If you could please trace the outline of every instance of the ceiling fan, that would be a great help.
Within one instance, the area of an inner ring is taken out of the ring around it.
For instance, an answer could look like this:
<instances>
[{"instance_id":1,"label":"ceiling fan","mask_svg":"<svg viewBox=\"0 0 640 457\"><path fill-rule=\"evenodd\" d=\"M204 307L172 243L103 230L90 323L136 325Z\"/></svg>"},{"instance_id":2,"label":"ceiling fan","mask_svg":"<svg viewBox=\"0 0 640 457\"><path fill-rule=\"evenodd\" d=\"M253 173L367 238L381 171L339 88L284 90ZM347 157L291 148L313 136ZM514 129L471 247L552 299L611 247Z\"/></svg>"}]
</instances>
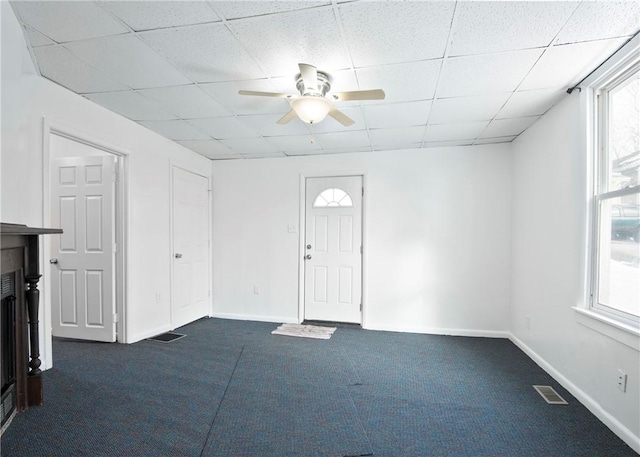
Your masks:
<instances>
[{"instance_id":1,"label":"ceiling fan","mask_svg":"<svg viewBox=\"0 0 640 457\"><path fill-rule=\"evenodd\" d=\"M327 73L318 71L316 67L308 64L299 63L300 72L296 78L296 87L301 95L296 95L280 93L242 90L238 91L240 95L261 96L284 98L290 101L291 110L276 122L278 124L285 125L296 117L307 123L312 124L320 122L328 115L332 117L345 126L353 125L355 121L334 106L334 101L382 100L386 97L382 89L339 92L328 94L331 87L330 77Z\"/></svg>"}]
</instances>

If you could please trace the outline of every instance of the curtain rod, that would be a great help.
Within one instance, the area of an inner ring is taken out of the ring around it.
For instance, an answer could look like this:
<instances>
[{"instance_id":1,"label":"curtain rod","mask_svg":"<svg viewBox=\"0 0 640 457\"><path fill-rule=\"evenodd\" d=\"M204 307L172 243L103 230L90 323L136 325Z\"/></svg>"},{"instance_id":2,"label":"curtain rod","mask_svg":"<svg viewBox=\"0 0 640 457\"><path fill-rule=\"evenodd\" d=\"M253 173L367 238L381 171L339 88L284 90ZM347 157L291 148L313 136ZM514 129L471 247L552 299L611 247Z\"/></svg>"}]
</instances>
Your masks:
<instances>
[{"instance_id":1,"label":"curtain rod","mask_svg":"<svg viewBox=\"0 0 640 457\"><path fill-rule=\"evenodd\" d=\"M576 89L580 90L580 84L583 82L600 68L608 61L621 49L637 36L640 34L640 30L632 36L624 43L613 53L589 73L584 77L576 84L565 91L570 94Z\"/></svg>"}]
</instances>

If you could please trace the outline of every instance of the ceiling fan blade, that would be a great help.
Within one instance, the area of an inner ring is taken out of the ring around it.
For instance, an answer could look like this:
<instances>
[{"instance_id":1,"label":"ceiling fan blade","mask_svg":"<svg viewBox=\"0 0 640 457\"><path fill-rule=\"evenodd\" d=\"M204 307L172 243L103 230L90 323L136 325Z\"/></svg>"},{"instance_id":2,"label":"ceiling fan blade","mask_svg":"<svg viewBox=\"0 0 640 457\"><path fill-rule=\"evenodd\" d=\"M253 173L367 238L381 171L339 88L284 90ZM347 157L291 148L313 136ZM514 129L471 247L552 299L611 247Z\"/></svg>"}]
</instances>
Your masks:
<instances>
[{"instance_id":1,"label":"ceiling fan blade","mask_svg":"<svg viewBox=\"0 0 640 457\"><path fill-rule=\"evenodd\" d=\"M289 123L292 120L298 116L294 110L291 110L276 122L277 124L282 125Z\"/></svg>"},{"instance_id":2,"label":"ceiling fan blade","mask_svg":"<svg viewBox=\"0 0 640 457\"><path fill-rule=\"evenodd\" d=\"M335 108L333 108L328 114L343 125L348 126L352 125L356 122L341 111Z\"/></svg>"},{"instance_id":3,"label":"ceiling fan blade","mask_svg":"<svg viewBox=\"0 0 640 457\"><path fill-rule=\"evenodd\" d=\"M366 90L350 91L333 93L332 95L339 101L364 100L381 100L385 98L385 92L381 89L376 89L374 90Z\"/></svg>"},{"instance_id":4,"label":"ceiling fan blade","mask_svg":"<svg viewBox=\"0 0 640 457\"><path fill-rule=\"evenodd\" d=\"M260 96L274 97L283 98L288 98L292 96L289 94L280 93L268 92L256 91L244 90L240 90L238 91L239 95Z\"/></svg>"},{"instance_id":5,"label":"ceiling fan blade","mask_svg":"<svg viewBox=\"0 0 640 457\"><path fill-rule=\"evenodd\" d=\"M316 91L318 90L318 86L317 71L316 67L308 64L299 63L299 67L302 78L304 82L305 88L310 88Z\"/></svg>"}]
</instances>

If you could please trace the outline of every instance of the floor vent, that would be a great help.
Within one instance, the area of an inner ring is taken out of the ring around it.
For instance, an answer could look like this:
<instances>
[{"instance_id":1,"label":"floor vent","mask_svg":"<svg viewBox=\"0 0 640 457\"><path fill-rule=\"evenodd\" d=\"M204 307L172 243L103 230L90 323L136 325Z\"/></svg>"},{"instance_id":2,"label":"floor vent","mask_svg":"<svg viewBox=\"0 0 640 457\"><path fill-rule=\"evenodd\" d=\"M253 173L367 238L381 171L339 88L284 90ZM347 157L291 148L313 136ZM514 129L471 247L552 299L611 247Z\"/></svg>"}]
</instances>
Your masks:
<instances>
[{"instance_id":1,"label":"floor vent","mask_svg":"<svg viewBox=\"0 0 640 457\"><path fill-rule=\"evenodd\" d=\"M162 334L161 334L147 339L151 340L165 343L169 343L177 340L186 336L187 335L176 333L169 332Z\"/></svg>"},{"instance_id":2,"label":"floor vent","mask_svg":"<svg viewBox=\"0 0 640 457\"><path fill-rule=\"evenodd\" d=\"M541 395L548 404L557 405L565 405L569 403L561 397L551 386L533 385L534 389Z\"/></svg>"}]
</instances>

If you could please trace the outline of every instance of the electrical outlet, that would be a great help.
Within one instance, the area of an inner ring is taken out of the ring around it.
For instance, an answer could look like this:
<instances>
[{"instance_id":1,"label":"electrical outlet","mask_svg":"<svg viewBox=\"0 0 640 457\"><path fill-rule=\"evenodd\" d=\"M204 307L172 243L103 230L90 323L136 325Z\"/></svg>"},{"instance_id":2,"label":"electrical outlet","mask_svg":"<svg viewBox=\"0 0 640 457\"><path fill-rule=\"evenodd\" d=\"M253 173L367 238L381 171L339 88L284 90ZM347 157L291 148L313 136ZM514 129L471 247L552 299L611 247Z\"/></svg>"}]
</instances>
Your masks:
<instances>
[{"instance_id":1,"label":"electrical outlet","mask_svg":"<svg viewBox=\"0 0 640 457\"><path fill-rule=\"evenodd\" d=\"M256 284L253 289L255 295L256 294L260 294L260 285Z\"/></svg>"},{"instance_id":2,"label":"electrical outlet","mask_svg":"<svg viewBox=\"0 0 640 457\"><path fill-rule=\"evenodd\" d=\"M157 293L156 296L156 304L160 304L161 302L161 294Z\"/></svg>"},{"instance_id":3,"label":"electrical outlet","mask_svg":"<svg viewBox=\"0 0 640 457\"><path fill-rule=\"evenodd\" d=\"M619 369L618 370L618 377L617 379L618 389L623 392L626 392L627 380L627 375L623 370Z\"/></svg>"}]
</instances>

